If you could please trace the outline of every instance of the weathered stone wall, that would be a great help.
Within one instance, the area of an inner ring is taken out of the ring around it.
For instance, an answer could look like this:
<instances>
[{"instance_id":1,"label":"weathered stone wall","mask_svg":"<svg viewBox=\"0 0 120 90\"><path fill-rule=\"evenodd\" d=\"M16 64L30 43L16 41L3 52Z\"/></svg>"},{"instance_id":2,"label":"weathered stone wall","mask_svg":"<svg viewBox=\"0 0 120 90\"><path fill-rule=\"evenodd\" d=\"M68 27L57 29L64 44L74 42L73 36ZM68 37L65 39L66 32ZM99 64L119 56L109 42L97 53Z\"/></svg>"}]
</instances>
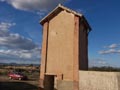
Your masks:
<instances>
[{"instance_id":1,"label":"weathered stone wall","mask_svg":"<svg viewBox=\"0 0 120 90\"><path fill-rule=\"evenodd\" d=\"M105 72L91 71L79 71L79 82L80 80L79 84L80 90L120 90L120 73L116 72Z\"/></svg>"},{"instance_id":2,"label":"weathered stone wall","mask_svg":"<svg viewBox=\"0 0 120 90\"><path fill-rule=\"evenodd\" d=\"M63 81L64 79L67 80L73 80L73 75L68 74L70 73L73 74L73 45L74 29L74 14L71 14L65 11L62 11L57 15L51 20L50 20L49 24L48 41L47 56L46 73L49 73L54 75L59 74L63 74Z\"/></svg>"}]
</instances>

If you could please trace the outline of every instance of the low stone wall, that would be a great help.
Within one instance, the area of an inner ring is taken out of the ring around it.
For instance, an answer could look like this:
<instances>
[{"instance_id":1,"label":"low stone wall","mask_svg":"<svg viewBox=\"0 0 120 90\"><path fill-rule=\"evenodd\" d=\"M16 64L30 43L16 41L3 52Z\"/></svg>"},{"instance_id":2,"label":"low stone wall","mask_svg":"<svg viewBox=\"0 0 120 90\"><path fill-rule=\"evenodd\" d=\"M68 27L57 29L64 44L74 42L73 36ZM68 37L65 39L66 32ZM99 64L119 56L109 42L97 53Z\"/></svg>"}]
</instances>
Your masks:
<instances>
[{"instance_id":1,"label":"low stone wall","mask_svg":"<svg viewBox=\"0 0 120 90\"><path fill-rule=\"evenodd\" d=\"M79 86L80 90L120 90L120 73L118 72L105 72L91 71L79 71L79 82L80 80Z\"/></svg>"}]
</instances>

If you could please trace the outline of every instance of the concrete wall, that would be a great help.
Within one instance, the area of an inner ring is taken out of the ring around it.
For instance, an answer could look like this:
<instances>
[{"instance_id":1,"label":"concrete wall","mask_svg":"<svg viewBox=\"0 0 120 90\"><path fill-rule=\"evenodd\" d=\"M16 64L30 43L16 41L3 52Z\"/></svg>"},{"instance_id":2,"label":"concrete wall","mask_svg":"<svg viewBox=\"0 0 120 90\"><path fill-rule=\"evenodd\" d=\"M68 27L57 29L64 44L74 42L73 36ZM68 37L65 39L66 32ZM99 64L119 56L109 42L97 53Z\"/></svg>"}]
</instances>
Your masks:
<instances>
[{"instance_id":1,"label":"concrete wall","mask_svg":"<svg viewBox=\"0 0 120 90\"><path fill-rule=\"evenodd\" d=\"M57 86L58 89L56 90L75 90L73 86L73 82L71 81L65 81L59 80Z\"/></svg>"},{"instance_id":2,"label":"concrete wall","mask_svg":"<svg viewBox=\"0 0 120 90\"><path fill-rule=\"evenodd\" d=\"M79 87L80 89L78 90L120 90L120 73L114 72L103 72L89 71L79 71L79 79L80 83L79 81Z\"/></svg>"},{"instance_id":3,"label":"concrete wall","mask_svg":"<svg viewBox=\"0 0 120 90\"><path fill-rule=\"evenodd\" d=\"M73 73L73 45L74 29L74 14L69 13L65 11L61 11L60 13L51 20L50 19L49 26L48 43L47 58L47 62L46 73L49 73L54 75L59 74L63 74L63 79L69 80L73 78L73 76L71 75ZM72 73L70 74L68 73Z\"/></svg>"}]
</instances>

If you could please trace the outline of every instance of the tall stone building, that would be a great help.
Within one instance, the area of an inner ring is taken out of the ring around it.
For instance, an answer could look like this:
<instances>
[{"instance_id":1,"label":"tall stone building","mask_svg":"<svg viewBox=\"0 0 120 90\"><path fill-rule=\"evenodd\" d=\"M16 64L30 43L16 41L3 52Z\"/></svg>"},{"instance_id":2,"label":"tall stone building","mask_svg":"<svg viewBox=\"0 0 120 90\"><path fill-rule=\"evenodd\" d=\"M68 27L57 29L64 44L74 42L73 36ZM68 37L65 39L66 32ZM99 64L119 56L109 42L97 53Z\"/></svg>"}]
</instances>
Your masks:
<instances>
[{"instance_id":1,"label":"tall stone building","mask_svg":"<svg viewBox=\"0 0 120 90\"><path fill-rule=\"evenodd\" d=\"M42 48L41 61L40 80L40 87L43 88L45 89L43 90L79 90L79 70L87 70L88 68L88 33L89 33L91 29L87 21L83 15L67 8L61 5L58 5L56 8L40 21L40 24L43 25L43 37Z\"/></svg>"}]
</instances>

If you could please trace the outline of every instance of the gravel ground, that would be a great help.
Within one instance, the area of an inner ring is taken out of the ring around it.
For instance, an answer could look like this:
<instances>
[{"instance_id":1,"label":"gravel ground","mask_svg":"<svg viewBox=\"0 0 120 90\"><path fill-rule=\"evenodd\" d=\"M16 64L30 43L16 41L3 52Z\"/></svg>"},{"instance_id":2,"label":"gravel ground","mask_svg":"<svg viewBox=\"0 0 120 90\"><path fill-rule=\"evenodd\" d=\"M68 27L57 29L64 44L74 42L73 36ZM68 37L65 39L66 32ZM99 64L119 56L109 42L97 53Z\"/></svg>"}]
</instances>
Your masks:
<instances>
[{"instance_id":1,"label":"gravel ground","mask_svg":"<svg viewBox=\"0 0 120 90\"><path fill-rule=\"evenodd\" d=\"M38 90L38 80L40 79L36 78L29 78L29 80L24 80L26 81L20 80L22 81L16 80L9 80L7 76L0 76L0 90Z\"/></svg>"}]
</instances>

